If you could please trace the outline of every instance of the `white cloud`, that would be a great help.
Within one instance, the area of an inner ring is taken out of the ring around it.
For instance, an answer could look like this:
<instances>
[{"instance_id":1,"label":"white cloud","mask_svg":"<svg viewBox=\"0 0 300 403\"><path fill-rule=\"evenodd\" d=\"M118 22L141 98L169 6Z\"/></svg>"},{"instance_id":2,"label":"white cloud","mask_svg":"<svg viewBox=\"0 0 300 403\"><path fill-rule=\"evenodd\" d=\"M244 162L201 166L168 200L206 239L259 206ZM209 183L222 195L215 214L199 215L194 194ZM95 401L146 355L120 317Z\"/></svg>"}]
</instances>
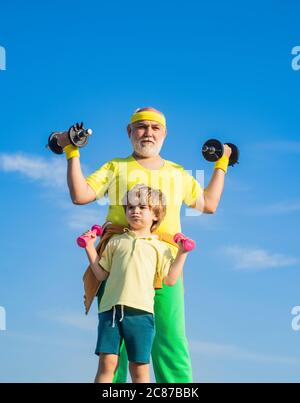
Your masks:
<instances>
[{"instance_id":1,"label":"white cloud","mask_svg":"<svg viewBox=\"0 0 300 403\"><path fill-rule=\"evenodd\" d=\"M107 213L107 207L100 207L98 206L94 208L93 207L79 206L72 206L72 208L68 205L68 213L64 215L64 220L69 228L73 230L82 231L82 232L88 229L95 224L102 225L105 221Z\"/></svg>"},{"instance_id":2,"label":"white cloud","mask_svg":"<svg viewBox=\"0 0 300 403\"><path fill-rule=\"evenodd\" d=\"M22 345L25 343L29 343L33 345L51 346L52 347L54 346L67 348L85 349L83 350L90 351L90 346L88 343L77 337L74 337L73 339L62 337L61 334L55 338L46 335L41 333L32 333L32 334L24 332L11 331L7 331L7 336L11 339L15 339L18 343Z\"/></svg>"},{"instance_id":3,"label":"white cloud","mask_svg":"<svg viewBox=\"0 0 300 403\"><path fill-rule=\"evenodd\" d=\"M243 181L243 182L233 177L229 176L227 176L225 185L226 189L229 189L235 192L248 192L252 191L253 188L245 181Z\"/></svg>"},{"instance_id":4,"label":"white cloud","mask_svg":"<svg viewBox=\"0 0 300 403\"><path fill-rule=\"evenodd\" d=\"M214 356L220 359L222 358L229 359L248 361L263 363L285 364L290 365L300 365L300 357L294 357L275 355L270 355L264 354L248 351L236 346L232 345L219 344L215 343L201 341L195 340L191 340L189 344L190 344L191 353L212 356Z\"/></svg>"},{"instance_id":5,"label":"white cloud","mask_svg":"<svg viewBox=\"0 0 300 403\"><path fill-rule=\"evenodd\" d=\"M223 252L228 256L234 259L235 262L234 267L241 270L261 270L273 268L284 267L291 266L300 263L299 259L289 256L277 253L271 253L263 249L257 248L252 248L241 247L236 245L234 246L223 247Z\"/></svg>"},{"instance_id":6,"label":"white cloud","mask_svg":"<svg viewBox=\"0 0 300 403\"><path fill-rule=\"evenodd\" d=\"M64 160L52 158L50 159L46 159L31 155L26 155L22 153L10 154L1 153L0 156L0 170L7 172L16 172L20 173L30 180L40 181L43 185L60 188L66 187L66 163Z\"/></svg>"},{"instance_id":7,"label":"white cloud","mask_svg":"<svg viewBox=\"0 0 300 403\"><path fill-rule=\"evenodd\" d=\"M220 206L218 210L217 214L212 215L210 214L206 214L199 212L199 216L198 214L194 216L192 215L185 215L185 210L191 212L195 209L185 207L187 209L183 208L181 216L181 224L184 231L197 230L199 229L207 231L219 231L223 229L222 219L225 209Z\"/></svg>"},{"instance_id":8,"label":"white cloud","mask_svg":"<svg viewBox=\"0 0 300 403\"><path fill-rule=\"evenodd\" d=\"M7 172L16 172L20 173L30 180L39 181L43 186L61 189L67 189L67 164L65 158L62 156L47 158L43 158L35 155L31 155L20 152L14 154L0 153L0 170ZM85 165L81 164L82 171L86 173L87 169Z\"/></svg>"},{"instance_id":9,"label":"white cloud","mask_svg":"<svg viewBox=\"0 0 300 403\"><path fill-rule=\"evenodd\" d=\"M96 333L98 324L98 319L96 315L92 313L86 316L82 308L82 313L74 312L54 313L44 312L40 314L43 319L59 323L63 325L85 331L90 332Z\"/></svg>"},{"instance_id":10,"label":"white cloud","mask_svg":"<svg viewBox=\"0 0 300 403\"><path fill-rule=\"evenodd\" d=\"M287 141L289 140L282 141L278 141L264 142L256 143L255 146L256 147L258 151L264 151L262 152L269 151L276 151L282 154L286 153L290 153L299 154L300 152L300 141Z\"/></svg>"},{"instance_id":11,"label":"white cloud","mask_svg":"<svg viewBox=\"0 0 300 403\"><path fill-rule=\"evenodd\" d=\"M266 215L277 215L293 213L298 212L300 211L300 201L283 201L268 205L264 207L259 208L254 211L255 214Z\"/></svg>"},{"instance_id":12,"label":"white cloud","mask_svg":"<svg viewBox=\"0 0 300 403\"><path fill-rule=\"evenodd\" d=\"M51 190L43 193L42 197L52 200L60 208L67 211L64 216L69 228L81 231L86 229L95 224L100 224L105 221L107 210L107 201L97 202L98 206L94 208L83 206L77 206L73 205L70 199L66 203L65 198L68 192L67 179L67 164L64 157L52 157L48 159L22 153L10 154L1 153L0 156L0 170L9 173L20 173L27 179L38 182L45 188ZM81 164L82 172L87 171L87 167ZM53 189L57 191L53 194Z\"/></svg>"}]
</instances>

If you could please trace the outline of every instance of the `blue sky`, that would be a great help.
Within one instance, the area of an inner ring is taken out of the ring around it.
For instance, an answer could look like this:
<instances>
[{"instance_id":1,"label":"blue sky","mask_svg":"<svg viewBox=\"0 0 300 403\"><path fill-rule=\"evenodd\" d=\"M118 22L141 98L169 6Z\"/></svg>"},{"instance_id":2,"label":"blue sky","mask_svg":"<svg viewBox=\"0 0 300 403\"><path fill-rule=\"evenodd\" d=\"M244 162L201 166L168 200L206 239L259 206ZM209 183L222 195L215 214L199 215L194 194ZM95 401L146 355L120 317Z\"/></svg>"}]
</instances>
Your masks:
<instances>
[{"instance_id":1,"label":"blue sky","mask_svg":"<svg viewBox=\"0 0 300 403\"><path fill-rule=\"evenodd\" d=\"M208 138L215 137L238 144L241 152L240 165L229 169L221 203L215 215L186 216L183 208L182 229L197 241L198 248L189 256L185 269L186 321L195 382L300 381L300 332L292 329L292 307L300 305L300 279L299 224L300 204L299 171L300 144L299 104L300 72L292 69L292 48L300 45L299 17L300 7L296 1L208 2L191 1L137 2L69 1L55 0L50 2L16 1L0 4L0 45L6 52L6 71L0 71L0 172L1 190L0 305L6 312L6 331L0 331L0 381L39 382L90 382L93 378L98 362L94 353L97 323L96 305L89 317L84 318L81 277L87 265L86 254L75 245L76 236L93 224L105 220L106 207L95 203L85 206L74 206L71 202L66 183L66 163L63 156L53 156L45 147L50 131L66 129L77 121L84 121L94 132L89 144L81 153L82 169L87 176L110 158L130 155L131 149L125 130L130 115L135 108L152 105L166 113L169 133L162 152L163 157L181 164L190 171L204 170L206 186L214 168L201 157L201 145Z\"/></svg>"}]
</instances>

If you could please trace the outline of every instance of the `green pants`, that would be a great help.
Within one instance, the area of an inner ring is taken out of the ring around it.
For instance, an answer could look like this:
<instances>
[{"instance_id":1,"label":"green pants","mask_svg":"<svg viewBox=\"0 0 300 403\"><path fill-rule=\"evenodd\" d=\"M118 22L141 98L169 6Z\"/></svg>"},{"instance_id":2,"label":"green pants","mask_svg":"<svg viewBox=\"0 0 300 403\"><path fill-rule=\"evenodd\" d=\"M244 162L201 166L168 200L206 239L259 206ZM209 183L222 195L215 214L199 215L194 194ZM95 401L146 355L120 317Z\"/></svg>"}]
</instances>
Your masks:
<instances>
[{"instance_id":1,"label":"green pants","mask_svg":"<svg viewBox=\"0 0 300 403\"><path fill-rule=\"evenodd\" d=\"M169 286L163 285L162 289L156 290L155 295L155 302L154 306L156 333L152 348L152 362L156 380L157 383L187 383L192 382L192 374L191 363L185 331L184 294L182 278L180 277L174 286ZM118 369L113 380L114 383L126 383L127 377L128 359L124 342L122 343ZM99 300L103 294L105 284L102 285L98 294Z\"/></svg>"}]
</instances>

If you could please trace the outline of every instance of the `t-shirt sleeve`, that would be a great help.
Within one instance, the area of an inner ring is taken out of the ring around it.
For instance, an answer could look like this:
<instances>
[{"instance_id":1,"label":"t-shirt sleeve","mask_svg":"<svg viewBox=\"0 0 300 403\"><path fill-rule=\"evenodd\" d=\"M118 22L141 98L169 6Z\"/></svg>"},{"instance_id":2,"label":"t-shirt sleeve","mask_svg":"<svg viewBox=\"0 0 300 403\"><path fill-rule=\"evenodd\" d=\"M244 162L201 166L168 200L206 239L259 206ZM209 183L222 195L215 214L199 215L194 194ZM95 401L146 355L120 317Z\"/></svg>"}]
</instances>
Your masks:
<instances>
[{"instance_id":1,"label":"t-shirt sleeve","mask_svg":"<svg viewBox=\"0 0 300 403\"><path fill-rule=\"evenodd\" d=\"M99 264L105 271L109 272L111 271L113 252L114 248L113 247L113 243L111 239L107 244L103 252L99 261Z\"/></svg>"},{"instance_id":2,"label":"t-shirt sleeve","mask_svg":"<svg viewBox=\"0 0 300 403\"><path fill-rule=\"evenodd\" d=\"M162 278L166 277L168 273L171 266L175 259L174 258L172 255L170 248L167 246L165 246L160 252L161 255L160 268L159 268L161 275Z\"/></svg>"},{"instance_id":3,"label":"t-shirt sleeve","mask_svg":"<svg viewBox=\"0 0 300 403\"><path fill-rule=\"evenodd\" d=\"M102 197L106 194L110 184L114 178L115 170L114 162L110 161L101 166L101 167L85 178L88 185L95 191L96 195L96 199L98 199Z\"/></svg>"},{"instance_id":4,"label":"t-shirt sleeve","mask_svg":"<svg viewBox=\"0 0 300 403\"><path fill-rule=\"evenodd\" d=\"M197 180L191 175L188 172L184 171L183 176L183 201L187 206L191 206L195 204L197 202L196 201L203 191L203 189Z\"/></svg>"}]
</instances>

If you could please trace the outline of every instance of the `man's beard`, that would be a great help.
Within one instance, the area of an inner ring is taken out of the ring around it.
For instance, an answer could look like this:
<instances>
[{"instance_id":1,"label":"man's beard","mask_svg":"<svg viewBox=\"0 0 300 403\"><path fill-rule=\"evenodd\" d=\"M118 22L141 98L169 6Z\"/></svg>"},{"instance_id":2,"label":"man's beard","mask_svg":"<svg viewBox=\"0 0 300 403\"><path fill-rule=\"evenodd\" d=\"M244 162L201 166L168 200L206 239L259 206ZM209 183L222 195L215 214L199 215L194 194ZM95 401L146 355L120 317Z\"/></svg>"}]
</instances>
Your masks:
<instances>
[{"instance_id":1,"label":"man's beard","mask_svg":"<svg viewBox=\"0 0 300 403\"><path fill-rule=\"evenodd\" d=\"M132 137L131 136L131 141L134 148L134 151L139 155L143 157L153 157L158 156L162 147L164 140L163 138L160 142L152 143L146 143L142 144L142 142L146 139L142 139L134 141Z\"/></svg>"}]
</instances>

